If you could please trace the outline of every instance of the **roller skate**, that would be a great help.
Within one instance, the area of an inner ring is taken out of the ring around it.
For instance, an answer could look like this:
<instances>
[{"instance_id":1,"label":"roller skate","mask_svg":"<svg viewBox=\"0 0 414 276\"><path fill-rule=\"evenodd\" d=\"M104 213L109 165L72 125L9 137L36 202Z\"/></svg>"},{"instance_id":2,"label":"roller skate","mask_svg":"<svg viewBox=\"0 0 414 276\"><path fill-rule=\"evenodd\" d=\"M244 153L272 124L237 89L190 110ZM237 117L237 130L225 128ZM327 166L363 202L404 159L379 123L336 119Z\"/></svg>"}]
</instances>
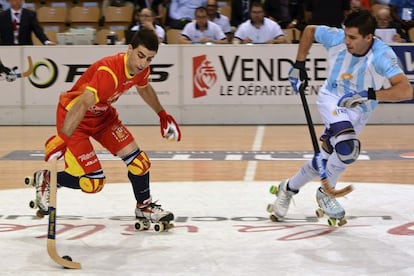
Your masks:
<instances>
[{"instance_id":1,"label":"roller skate","mask_svg":"<svg viewBox=\"0 0 414 276\"><path fill-rule=\"evenodd\" d=\"M319 208L315 211L318 218L322 218L325 214L329 217L328 220L328 224L331 226L335 226L338 219L338 226L343 226L348 222L345 218L345 211L343 208L335 198L329 196L325 193L321 187L319 187L316 194L316 198Z\"/></svg>"},{"instance_id":2,"label":"roller skate","mask_svg":"<svg viewBox=\"0 0 414 276\"><path fill-rule=\"evenodd\" d=\"M171 222L174 218L173 213L163 210L160 205L155 202L152 202L151 198L148 199L141 204L137 203L135 212L136 218L139 221L135 223L135 229L139 231L146 230L150 229L151 223L155 223L154 224L153 228L155 232L160 232L167 231L175 226Z\"/></svg>"},{"instance_id":3,"label":"roller skate","mask_svg":"<svg viewBox=\"0 0 414 276\"><path fill-rule=\"evenodd\" d=\"M36 190L36 199L29 202L29 206L34 209L38 208L36 215L37 217L42 218L46 215L48 215L48 210L50 195L50 170L40 170L35 172L33 176L26 177L24 181L27 186L34 186Z\"/></svg>"},{"instance_id":4,"label":"roller skate","mask_svg":"<svg viewBox=\"0 0 414 276\"><path fill-rule=\"evenodd\" d=\"M268 212L271 213L270 218L273 222L283 221L284 218L288 210L292 196L298 193L298 191L294 191L288 190L287 189L288 180L285 180L281 182L278 186L274 185L271 186L269 192L272 194L276 195L276 199L274 203L275 204L268 204L267 209Z\"/></svg>"}]
</instances>

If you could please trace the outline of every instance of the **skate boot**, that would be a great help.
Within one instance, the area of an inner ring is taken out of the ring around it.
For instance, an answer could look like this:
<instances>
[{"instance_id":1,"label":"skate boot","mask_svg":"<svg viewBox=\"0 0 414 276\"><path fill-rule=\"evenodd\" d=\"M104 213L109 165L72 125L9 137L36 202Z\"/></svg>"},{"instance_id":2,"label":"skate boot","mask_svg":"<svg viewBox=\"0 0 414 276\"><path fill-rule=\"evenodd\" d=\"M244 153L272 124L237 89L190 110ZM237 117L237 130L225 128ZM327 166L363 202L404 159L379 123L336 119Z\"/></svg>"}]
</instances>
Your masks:
<instances>
[{"instance_id":1,"label":"skate boot","mask_svg":"<svg viewBox=\"0 0 414 276\"><path fill-rule=\"evenodd\" d=\"M269 204L267 208L267 211L271 213L270 218L273 222L282 221L285 216L287 212L293 195L297 194L297 191L292 191L287 189L287 185L289 180L288 179L283 181L277 186L272 185L269 192L276 195L276 199L274 203L275 204Z\"/></svg>"},{"instance_id":2,"label":"skate boot","mask_svg":"<svg viewBox=\"0 0 414 276\"><path fill-rule=\"evenodd\" d=\"M30 201L30 207L39 209L35 215L41 218L45 215L48 215L48 211L50 196L50 170L39 170L34 173L33 177L25 177L25 184L28 185L34 186L36 191L36 196L35 200Z\"/></svg>"},{"instance_id":3,"label":"skate boot","mask_svg":"<svg viewBox=\"0 0 414 276\"><path fill-rule=\"evenodd\" d=\"M141 204L137 203L135 214L138 221L135 225L136 230L149 230L151 223L154 223L154 230L157 232L167 231L174 226L170 223L174 218L173 213L163 210L160 205L155 202L153 203L151 197Z\"/></svg>"},{"instance_id":4,"label":"skate boot","mask_svg":"<svg viewBox=\"0 0 414 276\"><path fill-rule=\"evenodd\" d=\"M325 193L321 187L318 187L316 195L316 199L319 207L316 211L316 216L319 218L323 217L325 213L328 217L328 224L331 226L335 226L338 219L338 226L343 226L348 222L345 218L345 211L343 208L335 198L329 196Z\"/></svg>"}]
</instances>

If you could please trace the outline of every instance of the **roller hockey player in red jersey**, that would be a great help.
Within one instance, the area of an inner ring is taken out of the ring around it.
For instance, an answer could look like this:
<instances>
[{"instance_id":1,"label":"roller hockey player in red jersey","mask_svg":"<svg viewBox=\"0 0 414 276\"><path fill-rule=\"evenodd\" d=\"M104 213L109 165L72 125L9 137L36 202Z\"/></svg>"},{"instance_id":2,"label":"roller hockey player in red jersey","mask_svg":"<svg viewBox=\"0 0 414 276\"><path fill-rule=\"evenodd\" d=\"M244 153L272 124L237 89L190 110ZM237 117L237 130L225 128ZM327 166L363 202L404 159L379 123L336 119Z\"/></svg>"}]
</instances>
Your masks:
<instances>
[{"instance_id":1,"label":"roller hockey player in red jersey","mask_svg":"<svg viewBox=\"0 0 414 276\"><path fill-rule=\"evenodd\" d=\"M165 111L148 79L150 72L150 65L158 50L158 39L154 32L146 30L140 30L134 36L125 53L120 53L100 59L91 65L70 90L60 95L57 111L57 134L47 140L45 146L45 161L63 157L65 162L65 170L58 172L57 178L58 186L79 189L87 193L96 193L102 190L105 184L105 175L90 140L91 137L98 142L114 155L119 157L124 161L136 200L135 216L138 220L145 221L146 229L149 229L149 222L169 222L174 219L173 213L163 210L159 205L152 202L150 191L150 169L151 163L149 157L138 145L128 128L120 121L117 111L112 105L125 91L132 87L136 87L138 93L160 118L161 135L168 140L181 141L181 134L180 129L174 118ZM47 214L48 187L39 187L46 184L48 171L35 172L34 178L36 190L43 192L38 195L37 201L42 203L39 207Z\"/></svg>"}]
</instances>

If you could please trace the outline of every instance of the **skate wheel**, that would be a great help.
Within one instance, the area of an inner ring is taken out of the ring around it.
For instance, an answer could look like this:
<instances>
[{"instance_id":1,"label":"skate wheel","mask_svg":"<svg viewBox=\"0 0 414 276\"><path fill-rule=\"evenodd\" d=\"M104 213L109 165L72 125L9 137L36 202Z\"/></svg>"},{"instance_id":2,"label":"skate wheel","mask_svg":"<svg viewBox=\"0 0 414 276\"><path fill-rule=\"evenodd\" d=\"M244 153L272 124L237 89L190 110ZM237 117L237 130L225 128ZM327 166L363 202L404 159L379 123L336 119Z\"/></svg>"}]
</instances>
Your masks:
<instances>
[{"instance_id":1,"label":"skate wheel","mask_svg":"<svg viewBox=\"0 0 414 276\"><path fill-rule=\"evenodd\" d=\"M334 227L336 224L336 219L334 218L329 218L328 221L327 220L329 226Z\"/></svg>"},{"instance_id":2,"label":"skate wheel","mask_svg":"<svg viewBox=\"0 0 414 276\"><path fill-rule=\"evenodd\" d=\"M338 226L342 226L346 224L347 222L348 221L344 218L341 218L338 223Z\"/></svg>"},{"instance_id":3,"label":"skate wheel","mask_svg":"<svg viewBox=\"0 0 414 276\"><path fill-rule=\"evenodd\" d=\"M135 229L139 231L148 230L150 227L150 222L148 221L137 221L139 222L135 223Z\"/></svg>"},{"instance_id":4,"label":"skate wheel","mask_svg":"<svg viewBox=\"0 0 414 276\"><path fill-rule=\"evenodd\" d=\"M24 184L27 186L34 186L34 178L30 176L26 176L24 180Z\"/></svg>"},{"instance_id":5,"label":"skate wheel","mask_svg":"<svg viewBox=\"0 0 414 276\"><path fill-rule=\"evenodd\" d=\"M316 209L315 213L318 218L322 218L324 216L324 212L323 209L319 208L317 209Z\"/></svg>"},{"instance_id":6,"label":"skate wheel","mask_svg":"<svg viewBox=\"0 0 414 276\"><path fill-rule=\"evenodd\" d=\"M35 200L31 200L29 203L29 207L33 209L37 208L38 206Z\"/></svg>"},{"instance_id":7,"label":"skate wheel","mask_svg":"<svg viewBox=\"0 0 414 276\"><path fill-rule=\"evenodd\" d=\"M269 190L270 193L276 195L278 191L278 186L274 185L272 185Z\"/></svg>"},{"instance_id":8,"label":"skate wheel","mask_svg":"<svg viewBox=\"0 0 414 276\"><path fill-rule=\"evenodd\" d=\"M165 230L165 225L162 223L156 223L154 226L154 231L157 232L161 232Z\"/></svg>"},{"instance_id":9,"label":"skate wheel","mask_svg":"<svg viewBox=\"0 0 414 276\"><path fill-rule=\"evenodd\" d=\"M40 211L42 210L38 210L36 213L36 216L39 218L43 218L44 216L44 214Z\"/></svg>"},{"instance_id":10,"label":"skate wheel","mask_svg":"<svg viewBox=\"0 0 414 276\"><path fill-rule=\"evenodd\" d=\"M272 204L268 204L267 206L267 210L266 208L267 212L272 213L274 208L274 205Z\"/></svg>"}]
</instances>

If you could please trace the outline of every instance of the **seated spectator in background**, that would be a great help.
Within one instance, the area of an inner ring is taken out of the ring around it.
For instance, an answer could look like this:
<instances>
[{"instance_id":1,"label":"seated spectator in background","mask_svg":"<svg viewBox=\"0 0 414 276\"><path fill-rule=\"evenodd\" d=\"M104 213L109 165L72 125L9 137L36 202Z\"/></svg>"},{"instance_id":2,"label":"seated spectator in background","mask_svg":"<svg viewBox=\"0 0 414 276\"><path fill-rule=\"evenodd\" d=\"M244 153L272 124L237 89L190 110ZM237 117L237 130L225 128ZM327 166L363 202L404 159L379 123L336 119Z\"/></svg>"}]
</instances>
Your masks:
<instances>
[{"instance_id":1,"label":"seated spectator in background","mask_svg":"<svg viewBox=\"0 0 414 276\"><path fill-rule=\"evenodd\" d=\"M305 20L307 24L312 25L324 25L332 27L342 28L342 23L345 17L349 14L350 10L350 0L305 0Z\"/></svg>"},{"instance_id":2,"label":"seated spectator in background","mask_svg":"<svg viewBox=\"0 0 414 276\"><path fill-rule=\"evenodd\" d=\"M242 23L250 19L250 15L249 10L250 12L250 6L253 1L259 1L257 0L231 0L231 26L232 26L236 28Z\"/></svg>"},{"instance_id":3,"label":"seated spectator in background","mask_svg":"<svg viewBox=\"0 0 414 276\"><path fill-rule=\"evenodd\" d=\"M32 31L40 41L45 45L55 45L56 43L49 40L39 23L37 17L36 12L28 9L23 8L23 0L9 0L10 8L0 13L0 44L5 45L33 45Z\"/></svg>"},{"instance_id":4,"label":"seated spectator in background","mask_svg":"<svg viewBox=\"0 0 414 276\"><path fill-rule=\"evenodd\" d=\"M227 38L223 31L221 30L220 26L208 20L207 12L205 7L198 7L195 11L195 21L191 22L186 25L181 33L180 42L181 44L202 43L208 43L221 44L228 43Z\"/></svg>"},{"instance_id":5,"label":"seated spectator in background","mask_svg":"<svg viewBox=\"0 0 414 276\"><path fill-rule=\"evenodd\" d=\"M351 12L358 11L366 8L362 5L362 4L360 0L350 0L350 8Z\"/></svg>"},{"instance_id":6,"label":"seated spectator in background","mask_svg":"<svg viewBox=\"0 0 414 276\"><path fill-rule=\"evenodd\" d=\"M4 11L10 8L10 4L9 4L8 0L0 0L0 12L3 11Z\"/></svg>"},{"instance_id":7,"label":"seated spectator in background","mask_svg":"<svg viewBox=\"0 0 414 276\"><path fill-rule=\"evenodd\" d=\"M372 4L375 4L376 1L372 0L352 0L350 1L351 11L362 10L362 9L366 10L369 10L370 12Z\"/></svg>"},{"instance_id":8,"label":"seated spectator in background","mask_svg":"<svg viewBox=\"0 0 414 276\"><path fill-rule=\"evenodd\" d=\"M138 12L138 20L135 25L130 28L131 31L136 31L142 29L147 29L151 30L155 32L159 40L159 44L165 42L165 30L161 26L156 24L155 21L155 16L153 12L150 8L144 8L139 11Z\"/></svg>"},{"instance_id":9,"label":"seated spectator in background","mask_svg":"<svg viewBox=\"0 0 414 276\"><path fill-rule=\"evenodd\" d=\"M263 3L264 8L266 15L268 18L273 20L278 23L281 27L283 29L288 28L289 24L293 21L292 20L289 9L289 0L265 0Z\"/></svg>"},{"instance_id":10,"label":"seated spectator in background","mask_svg":"<svg viewBox=\"0 0 414 276\"><path fill-rule=\"evenodd\" d=\"M155 19L156 24L163 26L166 24L167 8L169 6L170 0L136 0L136 6L135 8L143 9L144 8L150 8L153 12Z\"/></svg>"},{"instance_id":11,"label":"seated spectator in background","mask_svg":"<svg viewBox=\"0 0 414 276\"><path fill-rule=\"evenodd\" d=\"M239 25L234 35L233 44L246 44L250 43L257 44L265 44L284 43L288 42L286 37L283 31L279 25L275 22L265 17L264 9L262 4L258 2L252 2L250 10L250 19L243 23Z\"/></svg>"},{"instance_id":12,"label":"seated spectator in background","mask_svg":"<svg viewBox=\"0 0 414 276\"><path fill-rule=\"evenodd\" d=\"M376 11L375 17L377 22L377 28L374 35L386 43L390 44L391 43L403 43L408 41L408 36L402 28L400 24L396 22L393 22L390 13L389 7L385 6Z\"/></svg>"},{"instance_id":13,"label":"seated spectator in background","mask_svg":"<svg viewBox=\"0 0 414 276\"><path fill-rule=\"evenodd\" d=\"M222 30L227 37L228 42L231 42L232 33L229 18L226 16L218 12L218 8L216 0L208 0L207 2L207 6L206 11L207 9L208 20L215 23L220 26Z\"/></svg>"},{"instance_id":14,"label":"seated spectator in background","mask_svg":"<svg viewBox=\"0 0 414 276\"><path fill-rule=\"evenodd\" d=\"M399 22L407 33L410 28L414 27L414 1L402 0L390 0L388 5L390 6L391 16L394 22Z\"/></svg>"},{"instance_id":15,"label":"seated spectator in background","mask_svg":"<svg viewBox=\"0 0 414 276\"><path fill-rule=\"evenodd\" d=\"M205 7L207 3L207 0L172 0L169 7L168 22L168 27L175 29L183 29L185 25L193 20L194 18L196 8L201 7Z\"/></svg>"},{"instance_id":16,"label":"seated spectator in background","mask_svg":"<svg viewBox=\"0 0 414 276\"><path fill-rule=\"evenodd\" d=\"M302 31L303 31L306 26L306 23L304 19L304 1L306 0L289 0L289 12L292 19L291 23L285 28L296 28Z\"/></svg>"},{"instance_id":17,"label":"seated spectator in background","mask_svg":"<svg viewBox=\"0 0 414 276\"><path fill-rule=\"evenodd\" d=\"M264 0L263 4L265 12L265 16L275 21L280 25L282 29L296 28L302 31L305 27L304 20L303 0Z\"/></svg>"}]
</instances>

